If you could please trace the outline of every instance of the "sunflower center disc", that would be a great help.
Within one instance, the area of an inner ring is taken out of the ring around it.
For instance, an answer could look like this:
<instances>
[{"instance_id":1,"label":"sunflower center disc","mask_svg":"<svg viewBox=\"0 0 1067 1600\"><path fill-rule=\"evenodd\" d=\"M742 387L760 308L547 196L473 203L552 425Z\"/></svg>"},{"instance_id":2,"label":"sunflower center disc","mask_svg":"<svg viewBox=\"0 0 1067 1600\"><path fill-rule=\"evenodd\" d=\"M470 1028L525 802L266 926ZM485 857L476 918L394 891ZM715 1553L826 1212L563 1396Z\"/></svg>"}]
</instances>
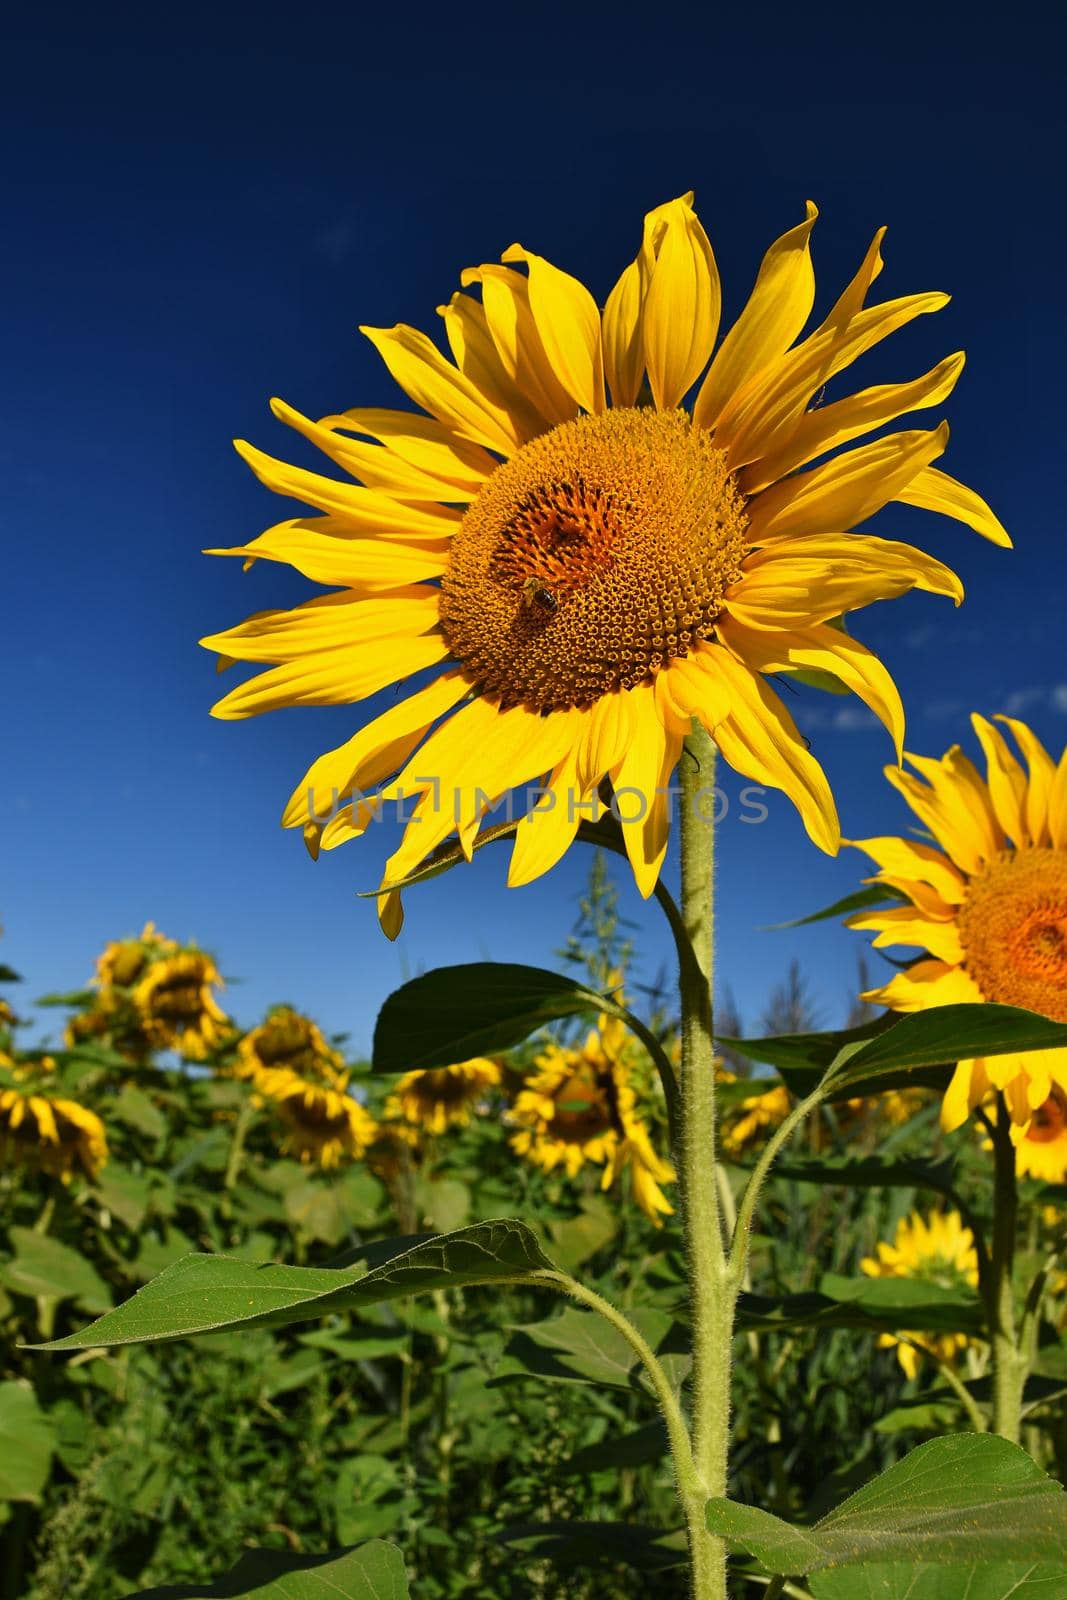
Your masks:
<instances>
[{"instance_id":1,"label":"sunflower center disc","mask_svg":"<svg viewBox=\"0 0 1067 1600\"><path fill-rule=\"evenodd\" d=\"M1056 1141L1062 1137L1067 1127L1067 1095L1058 1085L1053 1085L1049 1098L1040 1106L1033 1111L1031 1121L1025 1137L1031 1142L1044 1143Z\"/></svg>"},{"instance_id":2,"label":"sunflower center disc","mask_svg":"<svg viewBox=\"0 0 1067 1600\"><path fill-rule=\"evenodd\" d=\"M727 590L738 578L746 549L744 501L726 468L726 456L682 413L622 408L568 422L529 443L494 473L460 524L442 583L441 626L451 651L481 688L507 706L524 703L542 711L590 703L615 689L632 687L712 633Z\"/></svg>"},{"instance_id":3,"label":"sunflower center disc","mask_svg":"<svg viewBox=\"0 0 1067 1600\"><path fill-rule=\"evenodd\" d=\"M1050 849L1037 848L1003 856L971 883L958 920L966 967L987 1000L1020 1006L1061 1021L1067 1021L1067 854Z\"/></svg>"}]
</instances>

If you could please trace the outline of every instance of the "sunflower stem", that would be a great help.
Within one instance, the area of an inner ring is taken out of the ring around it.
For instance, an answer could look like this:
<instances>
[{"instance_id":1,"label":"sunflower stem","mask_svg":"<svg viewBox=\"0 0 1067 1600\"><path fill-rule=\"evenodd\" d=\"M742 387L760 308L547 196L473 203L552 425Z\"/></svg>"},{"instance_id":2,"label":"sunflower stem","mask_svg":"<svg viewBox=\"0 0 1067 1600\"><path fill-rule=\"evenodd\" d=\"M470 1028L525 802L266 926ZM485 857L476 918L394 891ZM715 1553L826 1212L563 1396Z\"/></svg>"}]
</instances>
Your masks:
<instances>
[{"instance_id":1,"label":"sunflower stem","mask_svg":"<svg viewBox=\"0 0 1067 1600\"><path fill-rule=\"evenodd\" d=\"M679 1152L693 1336L692 1415L693 1462L703 1497L726 1495L730 1415L730 1370L736 1289L731 1282L721 1229L720 1201L715 1166L716 1104L712 1013L714 825L700 804L714 781L715 747L706 733L699 729L687 738L680 765L681 920L687 938L678 940L682 1059L681 1074L682 1123ZM706 1531L703 1504L686 1502L694 1600L723 1600L726 1595L725 1545Z\"/></svg>"},{"instance_id":2,"label":"sunflower stem","mask_svg":"<svg viewBox=\"0 0 1067 1600\"><path fill-rule=\"evenodd\" d=\"M1016 1443L1020 1440L1023 1391L1027 1374L1027 1355L1020 1347L1017 1333L1013 1279L1017 1220L1017 1194L1015 1148L1011 1136L1011 1119L1003 1095L997 1094L998 1114L992 1129L994 1152L994 1204L987 1313L990 1328L993 1362L993 1431Z\"/></svg>"}]
</instances>

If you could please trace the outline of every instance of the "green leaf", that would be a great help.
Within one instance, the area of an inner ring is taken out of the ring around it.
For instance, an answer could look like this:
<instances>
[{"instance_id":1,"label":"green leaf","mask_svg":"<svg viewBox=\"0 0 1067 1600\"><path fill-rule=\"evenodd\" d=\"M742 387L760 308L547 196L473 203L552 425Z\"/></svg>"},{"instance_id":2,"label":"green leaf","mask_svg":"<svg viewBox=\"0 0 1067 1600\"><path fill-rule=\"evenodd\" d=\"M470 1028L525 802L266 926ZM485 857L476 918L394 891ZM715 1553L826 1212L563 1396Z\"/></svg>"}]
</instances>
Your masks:
<instances>
[{"instance_id":1,"label":"green leaf","mask_svg":"<svg viewBox=\"0 0 1067 1600\"><path fill-rule=\"evenodd\" d=\"M110 1107L109 1116L151 1139L161 1139L167 1131L167 1123L163 1114L144 1091L131 1084L125 1084Z\"/></svg>"},{"instance_id":2,"label":"green leaf","mask_svg":"<svg viewBox=\"0 0 1067 1600\"><path fill-rule=\"evenodd\" d=\"M684 1532L680 1530L666 1533L660 1529L625 1523L591 1521L573 1522L546 1521L508 1526L500 1535L501 1542L520 1547L529 1560L547 1559L564 1568L623 1564L649 1573L687 1565L688 1559Z\"/></svg>"},{"instance_id":3,"label":"green leaf","mask_svg":"<svg viewBox=\"0 0 1067 1600\"><path fill-rule=\"evenodd\" d=\"M768 1330L805 1327L850 1327L882 1332L913 1331L940 1331L981 1333L984 1323L979 1300L963 1291L920 1279L848 1277L825 1273L816 1292L780 1296L740 1295L738 1306L738 1327L743 1330Z\"/></svg>"},{"instance_id":4,"label":"green leaf","mask_svg":"<svg viewBox=\"0 0 1067 1600\"><path fill-rule=\"evenodd\" d=\"M40 1408L32 1388L24 1381L0 1382L0 1501L38 1501L48 1479L55 1442L54 1428Z\"/></svg>"},{"instance_id":5,"label":"green leaf","mask_svg":"<svg viewBox=\"0 0 1067 1600\"><path fill-rule=\"evenodd\" d=\"M1061 1563L984 1560L951 1566L929 1563L877 1563L840 1570L822 1569L809 1580L814 1600L1067 1600L1067 1564Z\"/></svg>"},{"instance_id":6,"label":"green leaf","mask_svg":"<svg viewBox=\"0 0 1067 1600\"><path fill-rule=\"evenodd\" d=\"M610 1434L602 1440L581 1449L559 1465L557 1470L566 1475L585 1474L607 1469L638 1466L662 1459L668 1453L669 1445L665 1424L660 1418L642 1427L624 1434Z\"/></svg>"},{"instance_id":7,"label":"green leaf","mask_svg":"<svg viewBox=\"0 0 1067 1600\"><path fill-rule=\"evenodd\" d=\"M911 1073L915 1068L1010 1052L1056 1048L1067 1044L1067 1026L1021 1008L989 1003L938 1006L904 1016L892 1026L865 1042L847 1041L828 1070L827 1078L837 1090L851 1088L876 1075Z\"/></svg>"},{"instance_id":8,"label":"green leaf","mask_svg":"<svg viewBox=\"0 0 1067 1600\"><path fill-rule=\"evenodd\" d=\"M548 1022L604 1010L611 1003L575 980L545 970L509 963L475 963L435 969L409 982L386 998L374 1028L373 1070L391 1072L440 1067L512 1048Z\"/></svg>"},{"instance_id":9,"label":"green leaf","mask_svg":"<svg viewBox=\"0 0 1067 1600\"><path fill-rule=\"evenodd\" d=\"M0 963L0 981L5 982L18 982L22 981L20 975L5 963Z\"/></svg>"},{"instance_id":10,"label":"green leaf","mask_svg":"<svg viewBox=\"0 0 1067 1600\"><path fill-rule=\"evenodd\" d=\"M208 1586L197 1584L159 1587L131 1596L131 1600L406 1600L409 1594L403 1557L398 1547L375 1539L355 1550L318 1556L299 1555L275 1550L256 1549L246 1552L227 1576Z\"/></svg>"},{"instance_id":11,"label":"green leaf","mask_svg":"<svg viewBox=\"0 0 1067 1600\"><path fill-rule=\"evenodd\" d=\"M808 925L822 921L844 916L866 908L900 902L905 897L885 885L873 884L842 898L825 908L798 919L768 926L767 931L779 931Z\"/></svg>"},{"instance_id":12,"label":"green leaf","mask_svg":"<svg viewBox=\"0 0 1067 1600\"><path fill-rule=\"evenodd\" d=\"M153 1342L239 1327L278 1326L439 1288L535 1279L539 1273L554 1271L528 1227L515 1220L488 1221L411 1246L397 1240L398 1252L370 1270L292 1267L279 1265L258 1266L223 1256L191 1255L173 1265L127 1301L82 1331L38 1348L65 1350Z\"/></svg>"},{"instance_id":13,"label":"green leaf","mask_svg":"<svg viewBox=\"0 0 1067 1600\"><path fill-rule=\"evenodd\" d=\"M822 1569L904 1563L973 1567L984 1562L1052 1562L1062 1558L1067 1545L1067 1499L1061 1486L1045 1475L1025 1451L996 1435L959 1434L929 1441L871 1481L809 1529L797 1529L766 1512L718 1498L707 1502L707 1526L733 1549L753 1554L768 1571L775 1574L816 1573ZM817 1593L844 1597L856 1591L832 1586Z\"/></svg>"},{"instance_id":14,"label":"green leaf","mask_svg":"<svg viewBox=\"0 0 1067 1600\"><path fill-rule=\"evenodd\" d=\"M638 1364L636 1353L621 1332L597 1313L566 1306L560 1314L539 1322L516 1328L505 1353L520 1367L521 1373L558 1380L630 1388L630 1375ZM666 1337L673 1323L669 1314L651 1307L627 1314L654 1348Z\"/></svg>"},{"instance_id":15,"label":"green leaf","mask_svg":"<svg viewBox=\"0 0 1067 1600\"><path fill-rule=\"evenodd\" d=\"M110 1291L89 1261L60 1241L27 1228L12 1226L8 1236L15 1251L14 1258L0 1267L0 1280L11 1291L32 1298L71 1299L88 1312L99 1312L112 1304Z\"/></svg>"},{"instance_id":16,"label":"green leaf","mask_svg":"<svg viewBox=\"0 0 1067 1600\"><path fill-rule=\"evenodd\" d=\"M888 1163L872 1157L858 1160L801 1161L774 1165L774 1176L802 1183L851 1187L885 1187L928 1188L944 1194L951 1194L955 1163L950 1156L931 1163L915 1162Z\"/></svg>"},{"instance_id":17,"label":"green leaf","mask_svg":"<svg viewBox=\"0 0 1067 1600\"><path fill-rule=\"evenodd\" d=\"M110 1161L95 1182L95 1187L103 1207L132 1231L138 1230L150 1209L153 1185L153 1176L146 1172L135 1172Z\"/></svg>"}]
</instances>

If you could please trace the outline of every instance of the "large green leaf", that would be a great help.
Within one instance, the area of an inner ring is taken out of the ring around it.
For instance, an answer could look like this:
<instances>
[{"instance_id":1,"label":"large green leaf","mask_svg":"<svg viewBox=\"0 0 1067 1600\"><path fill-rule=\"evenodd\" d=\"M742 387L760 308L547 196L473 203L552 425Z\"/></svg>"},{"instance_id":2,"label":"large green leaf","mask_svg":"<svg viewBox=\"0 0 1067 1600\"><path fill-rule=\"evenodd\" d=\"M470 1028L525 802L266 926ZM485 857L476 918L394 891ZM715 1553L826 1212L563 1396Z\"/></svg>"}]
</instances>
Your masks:
<instances>
[{"instance_id":1,"label":"large green leaf","mask_svg":"<svg viewBox=\"0 0 1067 1600\"><path fill-rule=\"evenodd\" d=\"M30 1384L20 1381L10 1381L0 1384L0 1501L37 1501L48 1479L56 1435L52 1425L40 1408Z\"/></svg>"},{"instance_id":2,"label":"large green leaf","mask_svg":"<svg viewBox=\"0 0 1067 1600\"><path fill-rule=\"evenodd\" d=\"M58 1240L24 1227L12 1226L7 1237L14 1248L14 1258L0 1267L0 1281L10 1290L29 1297L60 1300L73 1299L86 1311L97 1312L111 1305L110 1291L91 1263L73 1249Z\"/></svg>"},{"instance_id":3,"label":"large green leaf","mask_svg":"<svg viewBox=\"0 0 1067 1600\"><path fill-rule=\"evenodd\" d=\"M872 1157L863 1159L807 1160L775 1164L774 1176L798 1182L827 1186L928 1188L941 1193L951 1193L955 1162L948 1156L935 1162L885 1162Z\"/></svg>"},{"instance_id":4,"label":"large green leaf","mask_svg":"<svg viewBox=\"0 0 1067 1600\"><path fill-rule=\"evenodd\" d=\"M858 1567L820 1570L809 1579L813 1600L1067 1600L1067 1564L1060 1562L1000 1561L983 1559L953 1566L924 1562L874 1563Z\"/></svg>"},{"instance_id":5,"label":"large green leaf","mask_svg":"<svg viewBox=\"0 0 1067 1600\"><path fill-rule=\"evenodd\" d=\"M422 1292L457 1286L528 1280L553 1269L530 1230L518 1220L497 1220L482 1223L411 1246L399 1240L397 1253L368 1270L257 1265L225 1256L191 1255L169 1267L126 1302L82 1331L39 1348L67 1350L152 1342L239 1327L278 1326Z\"/></svg>"},{"instance_id":6,"label":"large green leaf","mask_svg":"<svg viewBox=\"0 0 1067 1600\"><path fill-rule=\"evenodd\" d=\"M557 1470L566 1475L575 1475L615 1468L632 1467L660 1460L668 1454L669 1443L665 1425L661 1418L624 1434L609 1433L604 1439L580 1449L558 1466Z\"/></svg>"},{"instance_id":7,"label":"large green leaf","mask_svg":"<svg viewBox=\"0 0 1067 1600\"><path fill-rule=\"evenodd\" d=\"M631 1388L631 1377L639 1361L631 1344L616 1327L597 1314L567 1306L559 1315L515 1330L493 1383L517 1376L532 1376L562 1381ZM653 1308L640 1308L626 1314L656 1351L677 1341L671 1339L673 1324L670 1314Z\"/></svg>"},{"instance_id":8,"label":"large green leaf","mask_svg":"<svg viewBox=\"0 0 1067 1600\"><path fill-rule=\"evenodd\" d=\"M848 1041L828 1070L828 1080L838 1090L852 1088L870 1078L888 1074L911 1074L914 1069L1009 1052L1055 1048L1067 1045L1067 1026L1021 1008L989 1003L940 1006L905 1015L891 1027L865 1042Z\"/></svg>"},{"instance_id":9,"label":"large green leaf","mask_svg":"<svg viewBox=\"0 0 1067 1600\"><path fill-rule=\"evenodd\" d=\"M660 1529L619 1522L578 1521L568 1522L545 1521L507 1526L500 1535L502 1542L516 1546L530 1559L547 1559L564 1568L622 1564L650 1572L685 1566L688 1559L684 1533L680 1530L667 1533Z\"/></svg>"},{"instance_id":10,"label":"large green leaf","mask_svg":"<svg viewBox=\"0 0 1067 1600\"><path fill-rule=\"evenodd\" d=\"M1067 1548L1067 1499L1060 1484L1047 1477L1025 1451L996 1435L959 1434L929 1441L871 1481L811 1528L795 1528L764 1511L716 1498L707 1503L707 1525L734 1549L754 1555L769 1572L779 1574L816 1573L823 1569L904 1563L973 1566L986 1562L1022 1562L1029 1570L1035 1563L1061 1561ZM853 1589L835 1588L834 1596L852 1595Z\"/></svg>"},{"instance_id":11,"label":"large green leaf","mask_svg":"<svg viewBox=\"0 0 1067 1600\"><path fill-rule=\"evenodd\" d=\"M264 1549L248 1550L229 1574L212 1585L170 1585L140 1592L130 1600L407 1600L408 1590L404 1560L397 1546L375 1539L357 1549L317 1557Z\"/></svg>"},{"instance_id":12,"label":"large green leaf","mask_svg":"<svg viewBox=\"0 0 1067 1600\"><path fill-rule=\"evenodd\" d=\"M848 1327L881 1332L905 1331L981 1332L985 1324L978 1298L963 1291L918 1279L849 1277L826 1273L820 1280L818 1291L778 1296L743 1294L739 1297L737 1321L740 1330L768 1330L807 1327Z\"/></svg>"},{"instance_id":13,"label":"large green leaf","mask_svg":"<svg viewBox=\"0 0 1067 1600\"><path fill-rule=\"evenodd\" d=\"M376 1071L395 1072L450 1065L477 1056L509 1049L549 1022L605 1009L606 999L572 979L542 969L507 963L473 963L435 969L409 982L388 997L379 1014L374 1033L373 1066Z\"/></svg>"}]
</instances>

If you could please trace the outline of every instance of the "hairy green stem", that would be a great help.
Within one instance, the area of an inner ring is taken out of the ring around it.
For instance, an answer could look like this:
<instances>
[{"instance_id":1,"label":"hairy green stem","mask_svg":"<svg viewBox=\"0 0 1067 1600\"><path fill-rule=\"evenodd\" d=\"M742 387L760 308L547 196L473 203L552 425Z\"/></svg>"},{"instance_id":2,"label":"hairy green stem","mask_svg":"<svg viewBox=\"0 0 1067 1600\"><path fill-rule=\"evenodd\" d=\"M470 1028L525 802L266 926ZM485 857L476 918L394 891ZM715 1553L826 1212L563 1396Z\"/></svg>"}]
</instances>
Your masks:
<instances>
[{"instance_id":1,"label":"hairy green stem","mask_svg":"<svg viewBox=\"0 0 1067 1600\"><path fill-rule=\"evenodd\" d=\"M998 1094L998 1115L992 1129L994 1152L994 1208L991 1245L991 1267L986 1308L990 1329L993 1359L993 1431L1017 1443L1020 1438L1023 1391L1028 1363L1017 1336L1013 1277L1017 1219L1017 1196L1015 1150L1010 1131L1010 1115L1002 1095Z\"/></svg>"},{"instance_id":2,"label":"hairy green stem","mask_svg":"<svg viewBox=\"0 0 1067 1600\"><path fill-rule=\"evenodd\" d=\"M681 1076L682 1126L678 1152L683 1204L693 1337L692 1440L694 1466L704 1497L726 1495L730 1415L730 1382L735 1292L728 1280L728 1264L721 1233L720 1199L715 1170L716 1101L712 1014L714 832L706 800L714 794L715 747L706 732L698 730L687 738L680 765L681 919L686 938L678 940L681 1013ZM726 1600L725 1545L706 1531L703 1506L686 1505L695 1600Z\"/></svg>"},{"instance_id":3,"label":"hairy green stem","mask_svg":"<svg viewBox=\"0 0 1067 1600\"><path fill-rule=\"evenodd\" d=\"M827 1091L820 1087L793 1108L768 1141L747 1183L739 1205L730 1254L729 1273L733 1294L739 1293L744 1284L747 1269L752 1223L763 1185L779 1152L804 1120L823 1100Z\"/></svg>"}]
</instances>

